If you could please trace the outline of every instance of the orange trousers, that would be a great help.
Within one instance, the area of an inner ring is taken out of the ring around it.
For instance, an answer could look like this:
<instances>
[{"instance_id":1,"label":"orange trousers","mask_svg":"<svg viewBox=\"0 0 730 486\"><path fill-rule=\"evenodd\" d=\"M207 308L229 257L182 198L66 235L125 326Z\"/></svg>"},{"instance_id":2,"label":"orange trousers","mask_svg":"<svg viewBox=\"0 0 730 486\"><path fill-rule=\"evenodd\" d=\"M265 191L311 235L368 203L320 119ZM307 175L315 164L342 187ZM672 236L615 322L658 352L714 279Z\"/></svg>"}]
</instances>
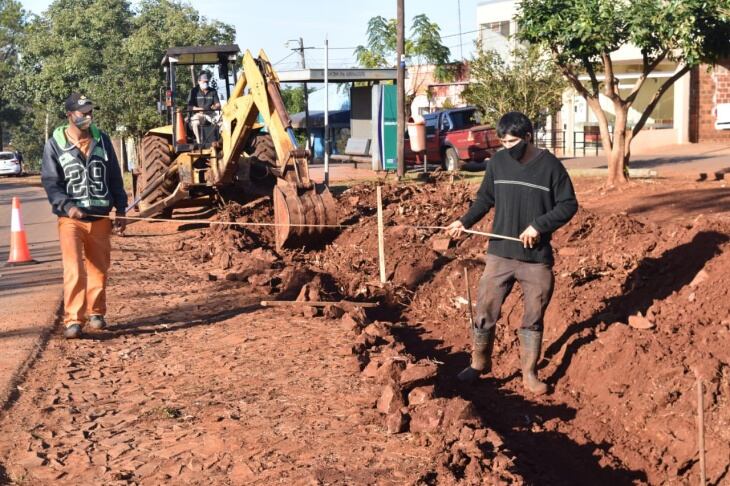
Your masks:
<instances>
[{"instance_id":1,"label":"orange trousers","mask_svg":"<svg viewBox=\"0 0 730 486\"><path fill-rule=\"evenodd\" d=\"M58 221L59 236L62 255L64 282L64 324L67 326L73 323L84 324L88 315L106 315L106 283L110 261L112 222L105 218L91 222L76 220L61 216Z\"/></svg>"}]
</instances>

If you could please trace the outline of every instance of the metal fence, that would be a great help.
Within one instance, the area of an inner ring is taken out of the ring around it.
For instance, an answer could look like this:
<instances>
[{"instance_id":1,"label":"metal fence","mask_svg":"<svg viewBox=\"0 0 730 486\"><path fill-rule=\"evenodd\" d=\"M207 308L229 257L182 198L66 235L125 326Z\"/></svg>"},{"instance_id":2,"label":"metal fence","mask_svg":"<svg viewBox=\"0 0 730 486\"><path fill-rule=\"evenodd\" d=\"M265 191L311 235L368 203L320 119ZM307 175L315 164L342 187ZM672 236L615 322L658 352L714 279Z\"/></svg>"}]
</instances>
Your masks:
<instances>
[{"instance_id":1,"label":"metal fence","mask_svg":"<svg viewBox=\"0 0 730 486\"><path fill-rule=\"evenodd\" d=\"M592 154L597 156L602 148L602 138L597 126L595 129L583 131L573 131L573 154L577 157L580 153L584 156Z\"/></svg>"},{"instance_id":2,"label":"metal fence","mask_svg":"<svg viewBox=\"0 0 730 486\"><path fill-rule=\"evenodd\" d=\"M548 149L556 155L565 155L565 145L566 143L564 130L537 130L535 139L536 147Z\"/></svg>"},{"instance_id":3,"label":"metal fence","mask_svg":"<svg viewBox=\"0 0 730 486\"><path fill-rule=\"evenodd\" d=\"M571 133L564 130L536 130L535 142L537 147L549 149L558 156L566 155L566 149L572 149L572 156L576 157L590 155L598 155L602 150L602 138L597 127L588 127L582 131L572 131L572 142L565 136Z\"/></svg>"}]
</instances>

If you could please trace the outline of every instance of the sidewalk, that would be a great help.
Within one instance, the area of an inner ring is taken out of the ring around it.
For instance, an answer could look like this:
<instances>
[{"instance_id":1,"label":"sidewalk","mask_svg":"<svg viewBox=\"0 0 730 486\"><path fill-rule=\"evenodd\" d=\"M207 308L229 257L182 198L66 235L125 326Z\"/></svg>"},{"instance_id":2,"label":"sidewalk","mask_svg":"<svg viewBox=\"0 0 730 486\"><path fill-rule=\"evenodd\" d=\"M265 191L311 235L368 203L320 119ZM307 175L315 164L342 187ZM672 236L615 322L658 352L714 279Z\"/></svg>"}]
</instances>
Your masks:
<instances>
[{"instance_id":1,"label":"sidewalk","mask_svg":"<svg viewBox=\"0 0 730 486\"><path fill-rule=\"evenodd\" d=\"M665 146L660 146L649 150L645 150L632 154L630 165L630 169L649 169L656 170L659 176L667 176L688 175L695 179L702 173L707 173L712 180L715 172L730 167L730 145L715 143L702 143ZM335 162L330 164L330 179L331 183L367 180L375 180L386 177L384 173L371 170L369 164L358 164L356 168L352 163ZM607 169L607 158L600 152L598 156L572 157L560 157L567 169L580 173L581 169ZM320 164L310 166L310 177L317 182L324 180L324 167ZM408 170L412 171L418 169L409 165ZM396 177L392 173L389 177Z\"/></svg>"},{"instance_id":2,"label":"sidewalk","mask_svg":"<svg viewBox=\"0 0 730 486\"><path fill-rule=\"evenodd\" d=\"M56 225L56 217L52 214L43 189L39 187L36 178L0 179L0 410L4 409L17 393L17 383L44 345L55 323L57 310L61 304L62 282L62 272ZM10 237L11 201L14 196L20 197L22 214L32 258L40 263L34 265L14 267L2 267L8 258Z\"/></svg>"},{"instance_id":3,"label":"sidewalk","mask_svg":"<svg viewBox=\"0 0 730 486\"><path fill-rule=\"evenodd\" d=\"M679 175L686 174L696 178L702 173L707 173L712 180L714 172L730 166L730 148L727 144L707 143L692 144L665 146L657 147L651 150L645 150L636 154L632 154L629 166L633 169L651 169L656 170L659 176ZM605 156L599 154L599 156L591 156L570 158L566 157L562 159L566 168L571 169L607 168L607 160Z\"/></svg>"}]
</instances>

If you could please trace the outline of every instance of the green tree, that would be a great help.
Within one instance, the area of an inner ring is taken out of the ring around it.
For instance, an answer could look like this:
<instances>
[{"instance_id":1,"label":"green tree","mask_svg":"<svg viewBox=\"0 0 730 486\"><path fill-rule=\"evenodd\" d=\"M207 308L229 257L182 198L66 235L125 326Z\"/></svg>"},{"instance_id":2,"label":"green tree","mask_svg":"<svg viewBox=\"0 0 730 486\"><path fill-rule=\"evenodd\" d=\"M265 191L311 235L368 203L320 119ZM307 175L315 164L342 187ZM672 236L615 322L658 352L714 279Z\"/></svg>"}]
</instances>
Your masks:
<instances>
[{"instance_id":1,"label":"green tree","mask_svg":"<svg viewBox=\"0 0 730 486\"><path fill-rule=\"evenodd\" d=\"M284 104L288 112L291 114L302 112L305 110L305 103L304 86L282 86L280 90ZM309 88L308 90L310 94L316 90Z\"/></svg>"},{"instance_id":2,"label":"green tree","mask_svg":"<svg viewBox=\"0 0 730 486\"><path fill-rule=\"evenodd\" d=\"M608 185L626 183L631 142L642 128L665 92L674 82L700 63L713 63L730 52L730 17L727 10L727 0L634 0L630 2L602 0L522 0L516 19L520 27L517 35L519 39L545 47L552 55L553 61L576 91L586 99L587 103L598 119L604 151L607 155L609 168ZM648 77L665 59L678 63L677 71L661 82L635 125L627 131L628 112ZM616 76L612 54L622 47L630 45L638 48L643 59L638 79L622 93L620 81ZM609 116L600 105L601 93L612 103L615 117L613 135L609 134ZM588 75L587 83L580 79L583 74Z\"/></svg>"},{"instance_id":3,"label":"green tree","mask_svg":"<svg viewBox=\"0 0 730 486\"><path fill-rule=\"evenodd\" d=\"M71 91L84 92L98 104L95 114L96 123L109 133L125 126L126 134L138 136L163 121L155 109L160 89L164 84L164 75L160 62L166 48L177 46L231 44L236 33L232 26L216 21L209 21L189 5L169 0L143 0L134 11L127 0L55 0L43 15L30 20L20 43L19 73L13 87L15 93L21 93L24 113L35 119L22 122L27 131L21 137L26 153L34 153L42 147L47 117L50 130L64 119L62 103ZM190 85L181 75L179 81L183 94Z\"/></svg>"},{"instance_id":4,"label":"green tree","mask_svg":"<svg viewBox=\"0 0 730 486\"><path fill-rule=\"evenodd\" d=\"M21 116L18 119L17 123L12 129L12 137L11 141L14 148L22 152L24 160L25 170L34 171L40 170L43 148L45 140L44 136L45 124L45 116L36 116L32 108L28 107L24 107L20 109Z\"/></svg>"},{"instance_id":5,"label":"green tree","mask_svg":"<svg viewBox=\"0 0 730 486\"><path fill-rule=\"evenodd\" d=\"M18 104L12 88L12 81L17 75L18 65L18 47L24 32L27 16L20 3L14 0L0 0L0 79L5 80L0 85L0 150L6 138L6 129L19 124L22 113Z\"/></svg>"},{"instance_id":6,"label":"green tree","mask_svg":"<svg viewBox=\"0 0 730 486\"><path fill-rule=\"evenodd\" d=\"M494 126L503 114L510 111L521 111L538 125L544 126L547 115L556 113L560 109L562 102L562 95L567 86L561 74L546 57L545 53L537 46L519 46L512 51L509 61L504 60L495 50L482 50L482 44L477 42L477 52L469 63L470 73L470 83L463 92L463 97L468 103L479 107L485 122Z\"/></svg>"},{"instance_id":7,"label":"green tree","mask_svg":"<svg viewBox=\"0 0 730 486\"><path fill-rule=\"evenodd\" d=\"M406 95L406 107L410 107L410 102L417 93L425 79L420 72L421 66L430 65L435 66L434 77L440 81L446 81L453 78L456 69L459 65L450 62L450 49L443 45L438 24L430 21L426 15L420 14L413 18L410 35L405 40L405 53L406 62L416 67L410 91ZM369 20L367 30L367 45L361 45L356 48L355 53L359 64L366 68L392 68L397 66L396 57L397 31L396 19L387 19L381 16L376 16Z\"/></svg>"},{"instance_id":8,"label":"green tree","mask_svg":"<svg viewBox=\"0 0 730 486\"><path fill-rule=\"evenodd\" d=\"M19 78L19 91L24 93L26 105L34 107L37 114L45 119L48 114L50 129L64 119L63 100L73 91L83 92L100 106L95 112L96 122L106 130L113 131L117 125L125 105L125 97L107 96L110 92L119 93L114 77L110 75L109 68L121 51L124 39L130 34L133 14L127 1L123 0L58 0L49 6L43 16L37 17L29 24L21 49L21 74Z\"/></svg>"},{"instance_id":9,"label":"green tree","mask_svg":"<svg viewBox=\"0 0 730 486\"><path fill-rule=\"evenodd\" d=\"M156 109L156 102L159 98L160 88L165 86L164 72L160 63L165 50L171 47L218 45L234 43L236 29L231 25L216 21L211 21L202 16L192 7L182 3L166 0L143 0L139 6L139 11L132 21L132 33L124 44L121 55L117 59L113 72L118 87L125 100L125 106L120 121L127 129L130 134L138 137L151 128L159 125L163 121ZM178 73L178 103L182 102L191 86L190 78Z\"/></svg>"}]
</instances>

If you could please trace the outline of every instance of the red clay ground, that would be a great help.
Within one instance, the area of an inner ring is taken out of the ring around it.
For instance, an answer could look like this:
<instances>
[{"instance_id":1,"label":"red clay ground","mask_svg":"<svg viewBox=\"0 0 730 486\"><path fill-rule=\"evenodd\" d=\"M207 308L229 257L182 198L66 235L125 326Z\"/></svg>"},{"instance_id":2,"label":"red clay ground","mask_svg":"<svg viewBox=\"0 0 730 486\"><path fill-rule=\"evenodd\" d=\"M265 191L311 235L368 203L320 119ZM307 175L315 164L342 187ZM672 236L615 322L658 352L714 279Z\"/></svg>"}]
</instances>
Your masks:
<instances>
[{"instance_id":1,"label":"red clay ground","mask_svg":"<svg viewBox=\"0 0 730 486\"><path fill-rule=\"evenodd\" d=\"M110 296L113 327L73 343L55 336L29 377L16 404L0 418L0 482L55 484L500 484L682 484L698 482L695 379L698 375L705 384L708 485L730 483L730 352L726 351L730 330L730 190L724 182L695 183L686 178L637 182L622 190L603 194L598 180L575 181L582 209L570 224L555 235L557 288L547 316L544 357L540 372L553 389L546 398L523 396L517 372L516 330L521 314L518 289L508 298L498 332L494 375L471 388L453 384L453 376L467 363L469 347L463 268L468 266L473 291L482 267L485 240L471 236L439 251L432 250L437 231L396 226L446 224L465 210L476 186L445 181L385 189L387 268L391 283L379 286L373 186L359 185L339 195L342 221L349 225L326 246L306 252L273 252L270 233L166 223L132 225L126 238L116 238ZM378 309L325 309L323 317L310 308L260 308L259 301L300 297L380 302ZM271 218L266 203L249 208L231 207L220 218L244 221ZM639 312L656 327L638 331L625 324Z\"/></svg>"}]
</instances>

